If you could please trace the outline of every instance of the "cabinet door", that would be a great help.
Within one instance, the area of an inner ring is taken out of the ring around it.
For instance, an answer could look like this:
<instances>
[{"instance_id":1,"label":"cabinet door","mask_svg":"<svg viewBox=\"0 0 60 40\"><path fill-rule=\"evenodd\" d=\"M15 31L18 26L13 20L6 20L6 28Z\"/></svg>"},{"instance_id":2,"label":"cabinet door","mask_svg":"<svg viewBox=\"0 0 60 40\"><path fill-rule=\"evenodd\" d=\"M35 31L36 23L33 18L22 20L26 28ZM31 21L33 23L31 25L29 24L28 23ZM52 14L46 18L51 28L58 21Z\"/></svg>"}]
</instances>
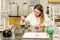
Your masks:
<instances>
[{"instance_id":1,"label":"cabinet door","mask_svg":"<svg viewBox=\"0 0 60 40\"><path fill-rule=\"evenodd\" d=\"M13 16L17 16L17 4L12 4L10 5L11 9L10 8L11 11L9 15Z\"/></svg>"},{"instance_id":2,"label":"cabinet door","mask_svg":"<svg viewBox=\"0 0 60 40\"><path fill-rule=\"evenodd\" d=\"M60 0L47 0L50 2L60 2Z\"/></svg>"},{"instance_id":3,"label":"cabinet door","mask_svg":"<svg viewBox=\"0 0 60 40\"><path fill-rule=\"evenodd\" d=\"M9 25L20 25L20 18L16 18L13 17L9 18Z\"/></svg>"}]
</instances>

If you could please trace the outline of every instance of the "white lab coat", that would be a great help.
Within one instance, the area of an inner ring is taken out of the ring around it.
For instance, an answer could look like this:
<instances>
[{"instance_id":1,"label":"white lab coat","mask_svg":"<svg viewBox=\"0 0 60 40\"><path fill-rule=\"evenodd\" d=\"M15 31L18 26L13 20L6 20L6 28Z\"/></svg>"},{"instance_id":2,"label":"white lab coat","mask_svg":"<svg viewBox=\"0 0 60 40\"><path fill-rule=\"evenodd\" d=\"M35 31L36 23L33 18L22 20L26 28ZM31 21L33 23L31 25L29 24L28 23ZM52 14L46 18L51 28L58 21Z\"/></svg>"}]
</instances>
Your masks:
<instances>
[{"instance_id":1,"label":"white lab coat","mask_svg":"<svg viewBox=\"0 0 60 40\"><path fill-rule=\"evenodd\" d=\"M25 21L31 22L30 23L31 25L35 25L39 24L40 20L40 19L35 17L34 13L35 12L31 13L26 17ZM44 24L46 25L44 26L49 26L50 24L54 24L50 22L52 21L49 19L47 14L44 14L45 18Z\"/></svg>"}]
</instances>

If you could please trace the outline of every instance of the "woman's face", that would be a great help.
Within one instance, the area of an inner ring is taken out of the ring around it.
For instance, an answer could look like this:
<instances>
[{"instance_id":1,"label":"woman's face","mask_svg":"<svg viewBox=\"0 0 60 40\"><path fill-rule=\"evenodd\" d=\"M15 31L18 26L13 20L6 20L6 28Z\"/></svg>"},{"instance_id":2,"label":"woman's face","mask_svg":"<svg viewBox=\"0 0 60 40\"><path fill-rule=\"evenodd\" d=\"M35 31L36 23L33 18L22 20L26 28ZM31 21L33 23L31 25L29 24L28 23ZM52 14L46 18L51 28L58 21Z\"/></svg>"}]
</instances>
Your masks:
<instances>
[{"instance_id":1,"label":"woman's face","mask_svg":"<svg viewBox=\"0 0 60 40\"><path fill-rule=\"evenodd\" d=\"M34 8L34 13L36 17L40 17L39 16L41 13L39 10L35 9Z\"/></svg>"}]
</instances>

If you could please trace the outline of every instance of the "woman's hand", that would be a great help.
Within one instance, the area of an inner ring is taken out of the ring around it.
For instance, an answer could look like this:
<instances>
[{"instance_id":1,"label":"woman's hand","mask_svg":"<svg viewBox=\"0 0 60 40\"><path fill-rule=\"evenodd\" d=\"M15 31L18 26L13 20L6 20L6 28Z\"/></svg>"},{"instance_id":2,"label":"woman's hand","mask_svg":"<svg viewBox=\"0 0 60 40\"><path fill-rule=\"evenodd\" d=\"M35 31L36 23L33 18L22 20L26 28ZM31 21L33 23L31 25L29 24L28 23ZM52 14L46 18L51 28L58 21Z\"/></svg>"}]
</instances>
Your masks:
<instances>
[{"instance_id":1,"label":"woman's hand","mask_svg":"<svg viewBox=\"0 0 60 40\"><path fill-rule=\"evenodd\" d=\"M41 26L45 26L45 24L43 23L41 24L39 25Z\"/></svg>"},{"instance_id":2,"label":"woman's hand","mask_svg":"<svg viewBox=\"0 0 60 40\"><path fill-rule=\"evenodd\" d=\"M42 28L42 32L46 31L45 30L45 24L43 23L44 24L39 25L41 24L37 24L35 27L35 29L39 30L39 28Z\"/></svg>"},{"instance_id":3,"label":"woman's hand","mask_svg":"<svg viewBox=\"0 0 60 40\"><path fill-rule=\"evenodd\" d=\"M45 26L45 24L43 22L42 24L38 24L34 27L38 27Z\"/></svg>"}]
</instances>

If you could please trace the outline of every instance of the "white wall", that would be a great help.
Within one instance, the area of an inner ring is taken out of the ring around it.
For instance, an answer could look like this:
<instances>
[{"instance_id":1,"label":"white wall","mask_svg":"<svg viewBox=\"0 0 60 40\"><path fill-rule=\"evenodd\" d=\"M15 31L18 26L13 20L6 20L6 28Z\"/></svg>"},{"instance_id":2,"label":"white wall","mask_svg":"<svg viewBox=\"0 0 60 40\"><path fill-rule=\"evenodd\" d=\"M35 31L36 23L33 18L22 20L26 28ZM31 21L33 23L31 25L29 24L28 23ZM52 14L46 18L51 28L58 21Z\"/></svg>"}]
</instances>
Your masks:
<instances>
[{"instance_id":1,"label":"white wall","mask_svg":"<svg viewBox=\"0 0 60 40\"><path fill-rule=\"evenodd\" d=\"M2 9L0 10L5 11L5 0L1 0L1 5L2 3L1 8Z\"/></svg>"},{"instance_id":2,"label":"white wall","mask_svg":"<svg viewBox=\"0 0 60 40\"><path fill-rule=\"evenodd\" d=\"M53 14L53 12L52 9L53 11L52 7L54 7L55 13L55 15L60 15L60 3L49 3L49 9L50 7L49 11L50 9L49 13L52 14Z\"/></svg>"},{"instance_id":3,"label":"white wall","mask_svg":"<svg viewBox=\"0 0 60 40\"><path fill-rule=\"evenodd\" d=\"M1 12L0 14L0 31L1 29ZM0 13L1 11L1 0L0 1Z\"/></svg>"},{"instance_id":4,"label":"white wall","mask_svg":"<svg viewBox=\"0 0 60 40\"><path fill-rule=\"evenodd\" d=\"M44 13L46 13L48 4L48 0L41 0L42 3L41 4L43 5Z\"/></svg>"},{"instance_id":5,"label":"white wall","mask_svg":"<svg viewBox=\"0 0 60 40\"><path fill-rule=\"evenodd\" d=\"M1 10L1 0L0 1L0 12Z\"/></svg>"}]
</instances>

